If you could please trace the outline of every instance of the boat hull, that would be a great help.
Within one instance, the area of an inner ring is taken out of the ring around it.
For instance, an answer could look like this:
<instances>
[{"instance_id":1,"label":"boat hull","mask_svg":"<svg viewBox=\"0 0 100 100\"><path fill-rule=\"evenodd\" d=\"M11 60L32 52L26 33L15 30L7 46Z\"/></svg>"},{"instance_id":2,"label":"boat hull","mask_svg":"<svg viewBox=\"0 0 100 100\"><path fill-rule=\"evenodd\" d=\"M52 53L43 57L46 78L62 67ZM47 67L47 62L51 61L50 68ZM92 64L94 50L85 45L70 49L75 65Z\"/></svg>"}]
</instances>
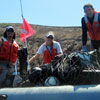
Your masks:
<instances>
[{"instance_id":1,"label":"boat hull","mask_svg":"<svg viewBox=\"0 0 100 100\"><path fill-rule=\"evenodd\" d=\"M0 89L0 94L6 94L8 95L8 99L6 100L100 100L100 85L79 85L77 86L68 85L64 86L60 86L44 87L38 87L22 88L6 88Z\"/></svg>"}]
</instances>

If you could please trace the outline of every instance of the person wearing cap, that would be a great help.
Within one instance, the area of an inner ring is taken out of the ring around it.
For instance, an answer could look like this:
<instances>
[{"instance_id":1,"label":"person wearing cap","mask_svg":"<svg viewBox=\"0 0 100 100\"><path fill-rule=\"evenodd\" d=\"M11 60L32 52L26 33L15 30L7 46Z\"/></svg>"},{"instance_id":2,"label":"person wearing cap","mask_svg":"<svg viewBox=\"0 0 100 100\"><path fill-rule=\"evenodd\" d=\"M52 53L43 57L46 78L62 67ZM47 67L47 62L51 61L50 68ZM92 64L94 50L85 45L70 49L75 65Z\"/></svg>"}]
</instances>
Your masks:
<instances>
[{"instance_id":1,"label":"person wearing cap","mask_svg":"<svg viewBox=\"0 0 100 100\"><path fill-rule=\"evenodd\" d=\"M62 54L63 54L61 47L59 43L59 42L54 41L54 35L52 31L48 32L46 35L46 39L44 43L40 46L36 54L29 60L30 64L40 57L40 55L44 54L43 55L43 58L44 64L48 64L53 60L55 56Z\"/></svg>"},{"instance_id":2,"label":"person wearing cap","mask_svg":"<svg viewBox=\"0 0 100 100\"><path fill-rule=\"evenodd\" d=\"M88 3L89 4L85 4L83 7L85 15L86 16L82 17L81 21L82 25L82 42L83 44L81 52L82 50L83 52L87 51L87 46L86 48L87 40L87 34L88 32L91 41L91 45L92 49L99 49L100 47L100 12L95 11L92 4Z\"/></svg>"},{"instance_id":3,"label":"person wearing cap","mask_svg":"<svg viewBox=\"0 0 100 100\"><path fill-rule=\"evenodd\" d=\"M8 26L7 28L6 26L6 31L4 33L2 38L0 38L0 88L5 79L8 71L9 69L9 68L13 67L15 63L18 56L18 45L15 41L15 35L14 28L12 26Z\"/></svg>"}]
</instances>

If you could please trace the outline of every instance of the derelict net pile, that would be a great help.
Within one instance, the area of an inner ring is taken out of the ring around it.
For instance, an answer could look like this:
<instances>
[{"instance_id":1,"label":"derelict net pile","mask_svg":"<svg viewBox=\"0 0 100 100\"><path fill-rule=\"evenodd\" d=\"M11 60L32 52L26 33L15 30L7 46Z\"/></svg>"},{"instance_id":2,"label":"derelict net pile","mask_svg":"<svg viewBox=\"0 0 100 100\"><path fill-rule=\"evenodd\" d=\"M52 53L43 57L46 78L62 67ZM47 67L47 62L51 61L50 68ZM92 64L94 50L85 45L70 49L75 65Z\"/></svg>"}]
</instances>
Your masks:
<instances>
[{"instance_id":1,"label":"derelict net pile","mask_svg":"<svg viewBox=\"0 0 100 100\"><path fill-rule=\"evenodd\" d=\"M65 55L57 56L55 58L50 64L37 67L30 68L32 69L28 72L27 76L28 74L28 80L30 81L23 81L20 85L21 87L34 86L38 86L40 85L45 86L45 82L48 77L52 76L56 77L59 82L58 86L59 85L77 85L94 84L99 84L100 82L100 51L93 50L95 51L87 52L74 52L68 55L69 54L65 53L63 54Z\"/></svg>"},{"instance_id":2,"label":"derelict net pile","mask_svg":"<svg viewBox=\"0 0 100 100\"><path fill-rule=\"evenodd\" d=\"M61 84L73 84L77 85L82 84L96 84L100 83L100 51L94 50L95 51L87 52L74 52L69 55L65 54L63 56L59 57L58 56L58 60L54 59L56 60L52 62L52 65L54 69L54 73L53 71L54 76L55 76L60 80Z\"/></svg>"}]
</instances>

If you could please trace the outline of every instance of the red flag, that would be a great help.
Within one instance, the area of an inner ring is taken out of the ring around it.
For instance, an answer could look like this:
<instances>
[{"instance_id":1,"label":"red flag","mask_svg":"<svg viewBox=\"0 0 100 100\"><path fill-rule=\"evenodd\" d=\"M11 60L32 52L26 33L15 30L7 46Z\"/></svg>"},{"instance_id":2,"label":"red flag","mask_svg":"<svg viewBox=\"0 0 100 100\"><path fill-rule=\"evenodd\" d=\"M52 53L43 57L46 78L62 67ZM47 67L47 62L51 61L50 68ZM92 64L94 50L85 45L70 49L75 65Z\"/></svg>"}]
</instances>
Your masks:
<instances>
[{"instance_id":1,"label":"red flag","mask_svg":"<svg viewBox=\"0 0 100 100\"><path fill-rule=\"evenodd\" d=\"M26 38L27 38L35 34L35 30L33 30L31 26L27 23L25 19L23 19L22 30L22 32L20 34L20 41L24 42L25 38L25 35L23 34L26 34Z\"/></svg>"}]
</instances>

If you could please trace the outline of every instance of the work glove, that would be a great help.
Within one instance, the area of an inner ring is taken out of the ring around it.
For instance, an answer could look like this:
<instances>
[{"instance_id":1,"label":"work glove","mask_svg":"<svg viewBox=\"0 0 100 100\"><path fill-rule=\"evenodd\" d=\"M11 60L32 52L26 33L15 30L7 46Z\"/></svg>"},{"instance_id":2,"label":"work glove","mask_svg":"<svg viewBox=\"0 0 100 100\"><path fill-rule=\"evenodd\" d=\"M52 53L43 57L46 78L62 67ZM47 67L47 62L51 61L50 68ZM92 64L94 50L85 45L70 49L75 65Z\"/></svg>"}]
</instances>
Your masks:
<instances>
[{"instance_id":1,"label":"work glove","mask_svg":"<svg viewBox=\"0 0 100 100\"><path fill-rule=\"evenodd\" d=\"M88 51L86 46L83 46L81 50L83 52L87 52Z\"/></svg>"}]
</instances>

